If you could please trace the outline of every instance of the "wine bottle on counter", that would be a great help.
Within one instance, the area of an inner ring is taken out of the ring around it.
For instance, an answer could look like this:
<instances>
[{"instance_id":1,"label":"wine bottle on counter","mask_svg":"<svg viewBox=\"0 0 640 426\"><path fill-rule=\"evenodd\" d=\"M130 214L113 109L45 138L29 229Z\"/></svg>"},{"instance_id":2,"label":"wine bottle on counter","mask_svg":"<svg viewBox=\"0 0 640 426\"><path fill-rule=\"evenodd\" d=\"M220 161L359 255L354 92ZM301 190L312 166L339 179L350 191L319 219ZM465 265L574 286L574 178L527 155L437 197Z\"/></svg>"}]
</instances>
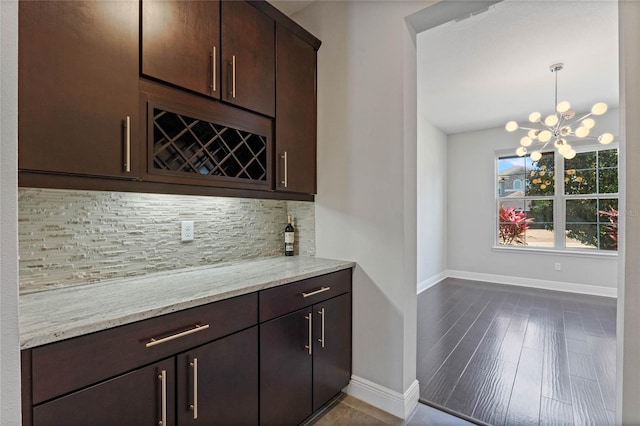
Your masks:
<instances>
[{"instance_id":1,"label":"wine bottle on counter","mask_svg":"<svg viewBox=\"0 0 640 426\"><path fill-rule=\"evenodd\" d=\"M285 228L284 237L285 235L285 256L294 256L294 242L295 238L294 233L294 228L292 224L292 220L290 215L288 215L288 222Z\"/></svg>"}]
</instances>

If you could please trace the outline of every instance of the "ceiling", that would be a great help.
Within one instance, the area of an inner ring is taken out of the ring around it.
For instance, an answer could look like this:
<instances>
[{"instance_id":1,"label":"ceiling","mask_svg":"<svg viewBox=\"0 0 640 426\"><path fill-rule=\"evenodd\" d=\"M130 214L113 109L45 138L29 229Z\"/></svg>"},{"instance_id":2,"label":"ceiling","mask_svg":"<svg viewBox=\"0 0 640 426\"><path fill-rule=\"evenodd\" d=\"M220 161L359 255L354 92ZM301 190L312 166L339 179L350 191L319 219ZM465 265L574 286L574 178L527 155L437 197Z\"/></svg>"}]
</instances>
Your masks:
<instances>
[{"instance_id":1,"label":"ceiling","mask_svg":"<svg viewBox=\"0 0 640 426\"><path fill-rule=\"evenodd\" d=\"M538 111L545 115L552 113L554 106L554 74L549 71L549 65L560 62L564 63L564 69L558 73L558 101L567 100L577 112L588 111L594 103L602 101L611 107L618 107L618 29L617 2L609 0L584 0L578 1L556 0L506 0L490 6L487 11L456 22L452 21L421 33L417 37L418 61L418 96L424 100L425 109L420 109L429 121L448 134L502 126L509 120L526 121L530 112Z\"/></svg>"}]
</instances>

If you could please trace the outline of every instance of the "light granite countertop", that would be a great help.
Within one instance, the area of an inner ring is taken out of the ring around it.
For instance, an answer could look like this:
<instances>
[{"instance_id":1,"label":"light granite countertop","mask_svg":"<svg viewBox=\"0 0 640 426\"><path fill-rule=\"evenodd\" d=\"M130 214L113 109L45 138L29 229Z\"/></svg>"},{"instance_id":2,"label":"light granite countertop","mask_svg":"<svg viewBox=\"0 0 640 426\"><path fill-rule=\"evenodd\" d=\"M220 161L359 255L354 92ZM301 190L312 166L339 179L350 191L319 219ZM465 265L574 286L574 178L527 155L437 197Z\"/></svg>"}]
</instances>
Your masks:
<instances>
[{"instance_id":1,"label":"light granite countertop","mask_svg":"<svg viewBox=\"0 0 640 426\"><path fill-rule=\"evenodd\" d=\"M241 295L353 267L355 262L298 256L292 257L278 257L238 262L221 266L199 267L102 282L21 295L19 303L20 309L19 321L21 349L30 348L86 334Z\"/></svg>"}]
</instances>

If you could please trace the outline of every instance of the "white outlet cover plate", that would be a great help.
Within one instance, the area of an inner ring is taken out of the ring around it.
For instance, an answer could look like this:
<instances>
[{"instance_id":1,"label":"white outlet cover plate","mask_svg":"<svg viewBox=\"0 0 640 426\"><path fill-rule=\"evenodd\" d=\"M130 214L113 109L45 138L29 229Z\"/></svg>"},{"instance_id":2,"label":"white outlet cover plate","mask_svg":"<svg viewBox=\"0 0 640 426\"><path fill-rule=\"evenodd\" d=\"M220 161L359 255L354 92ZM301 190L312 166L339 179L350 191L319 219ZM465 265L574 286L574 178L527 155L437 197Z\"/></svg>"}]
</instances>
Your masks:
<instances>
[{"instance_id":1,"label":"white outlet cover plate","mask_svg":"<svg viewBox=\"0 0 640 426\"><path fill-rule=\"evenodd\" d=\"M184 242L189 241L193 241L194 239L194 222L192 221L182 221L181 224L181 240Z\"/></svg>"}]
</instances>

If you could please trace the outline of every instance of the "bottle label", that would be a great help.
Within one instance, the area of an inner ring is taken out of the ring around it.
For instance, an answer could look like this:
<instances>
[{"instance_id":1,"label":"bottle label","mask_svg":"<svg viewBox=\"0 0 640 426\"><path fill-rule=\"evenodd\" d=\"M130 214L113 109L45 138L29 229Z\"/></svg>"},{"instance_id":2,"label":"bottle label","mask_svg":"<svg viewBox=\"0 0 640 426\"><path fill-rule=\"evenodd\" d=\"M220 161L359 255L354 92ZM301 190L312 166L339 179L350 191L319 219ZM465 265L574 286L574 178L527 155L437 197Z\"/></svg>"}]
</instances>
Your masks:
<instances>
[{"instance_id":1,"label":"bottle label","mask_svg":"<svg viewBox=\"0 0 640 426\"><path fill-rule=\"evenodd\" d=\"M285 232L285 243L292 244L294 243L294 238L295 240L294 233L292 232Z\"/></svg>"}]
</instances>

